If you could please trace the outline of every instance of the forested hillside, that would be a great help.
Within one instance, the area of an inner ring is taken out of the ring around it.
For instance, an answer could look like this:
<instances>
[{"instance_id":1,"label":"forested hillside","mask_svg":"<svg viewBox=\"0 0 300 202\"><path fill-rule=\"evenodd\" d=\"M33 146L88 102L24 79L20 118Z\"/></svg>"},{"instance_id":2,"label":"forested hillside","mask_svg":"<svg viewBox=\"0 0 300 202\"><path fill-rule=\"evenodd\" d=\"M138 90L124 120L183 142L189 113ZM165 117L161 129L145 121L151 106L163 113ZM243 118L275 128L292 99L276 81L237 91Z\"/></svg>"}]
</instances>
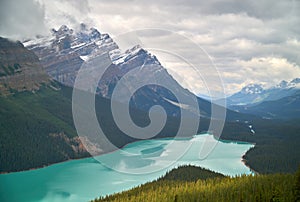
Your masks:
<instances>
[{"instance_id":1,"label":"forested hillside","mask_svg":"<svg viewBox=\"0 0 300 202\"><path fill-rule=\"evenodd\" d=\"M156 181L145 184L134 189L94 200L94 202L107 201L116 201L120 202L127 201L171 201L228 201L232 202L249 201L249 202L256 201L299 201L300 169L296 175L288 174L276 174L262 175L230 177L223 177L219 174L213 173L207 179L207 171L200 168L185 166L172 171L162 178ZM193 181L188 181L182 180L181 175L194 175L196 179ZM174 172L176 172L177 179L169 176ZM203 179L196 176L203 174Z\"/></svg>"},{"instance_id":2,"label":"forested hillside","mask_svg":"<svg viewBox=\"0 0 300 202\"><path fill-rule=\"evenodd\" d=\"M87 152L80 146L81 142L77 136L76 131L73 125L70 100L64 96L66 89L64 88L57 90L51 89L55 86L50 87L45 85L41 87L39 91L34 93L29 91L20 92L16 92L6 97L0 96L0 152L0 172L19 171L43 166L73 158L77 158L89 156Z\"/></svg>"},{"instance_id":3,"label":"forested hillside","mask_svg":"<svg viewBox=\"0 0 300 202\"><path fill-rule=\"evenodd\" d=\"M22 92L12 91L10 95L4 96L0 96L0 148L1 152L0 157L0 172L8 172L25 170L45 166L54 163L60 162L71 159L80 158L89 156L79 138L73 122L72 109L72 88L64 86L53 81L51 85L42 85L38 91L26 91ZM124 134L116 125L113 119L110 107L110 100L96 95L96 113L100 124L108 139L117 147L122 147L128 143L137 140ZM168 117L166 125L157 137L162 137L171 136L177 132L179 120L176 118ZM135 109L131 109L133 119L137 124L142 125L149 123L148 113ZM101 148L103 153L110 152L104 148ZM79 106L84 111L84 106Z\"/></svg>"},{"instance_id":4,"label":"forested hillside","mask_svg":"<svg viewBox=\"0 0 300 202\"><path fill-rule=\"evenodd\" d=\"M231 123L226 123L222 134L221 139L230 141L235 140L255 143L255 147L251 148L245 155L244 158L247 165L257 172L261 173L279 173L277 172L291 173L295 172L300 164L300 152L299 148L300 140L300 130L299 119L287 120L278 120L256 119L244 125L240 125ZM245 131L245 125L249 126L250 124L255 133L250 135Z\"/></svg>"},{"instance_id":5,"label":"forested hillside","mask_svg":"<svg viewBox=\"0 0 300 202\"><path fill-rule=\"evenodd\" d=\"M78 137L73 123L71 98L72 94L72 89L53 82L51 85L44 85L37 91L14 92L7 96L0 96L1 109L0 110L0 147L1 151L0 160L0 172L19 171L43 166L70 159L90 156L85 151ZM246 153L245 157L246 162L251 168L260 173L290 172L295 172L300 162L300 155L298 147L300 141L298 120L292 120L286 121L257 119L250 123L234 122L226 122L221 138L225 140L231 140L246 141L256 143L255 147ZM104 98L97 97L96 102L96 110L98 119L101 124L103 130L111 142L118 147L122 147L126 144L135 140L121 132L113 121L110 109L110 101ZM179 125L179 120L173 117L168 117L167 123L165 127L156 138L175 135ZM133 120L140 126L146 126L149 122L148 112L132 109L131 112ZM199 132L206 132L209 121L203 118L200 123ZM251 134L248 125L252 124L256 134Z\"/></svg>"}]
</instances>

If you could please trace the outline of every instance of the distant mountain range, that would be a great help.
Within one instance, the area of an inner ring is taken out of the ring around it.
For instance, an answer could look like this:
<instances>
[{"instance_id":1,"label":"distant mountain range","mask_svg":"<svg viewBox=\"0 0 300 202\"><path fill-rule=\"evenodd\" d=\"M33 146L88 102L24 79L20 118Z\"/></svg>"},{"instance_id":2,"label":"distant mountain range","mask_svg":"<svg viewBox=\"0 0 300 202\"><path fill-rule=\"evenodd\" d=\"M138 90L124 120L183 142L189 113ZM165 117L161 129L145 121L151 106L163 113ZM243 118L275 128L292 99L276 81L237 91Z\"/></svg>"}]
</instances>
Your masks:
<instances>
[{"instance_id":1,"label":"distant mountain range","mask_svg":"<svg viewBox=\"0 0 300 202\"><path fill-rule=\"evenodd\" d=\"M256 104L249 105L235 106L231 106L231 110L232 109L238 112L251 114L261 116L262 118L269 119L289 119L300 118L300 90L296 91L291 95L278 99L279 100L264 101L260 103Z\"/></svg>"},{"instance_id":2,"label":"distant mountain range","mask_svg":"<svg viewBox=\"0 0 300 202\"><path fill-rule=\"evenodd\" d=\"M229 108L238 112L247 113L262 116L260 117L271 119L279 119L296 118L300 118L300 78L295 78L289 82L285 81L280 82L279 84L270 88L265 89L259 84L250 84L243 88L240 92L236 93L228 98L227 99L228 106Z\"/></svg>"},{"instance_id":3,"label":"distant mountain range","mask_svg":"<svg viewBox=\"0 0 300 202\"><path fill-rule=\"evenodd\" d=\"M238 92L234 94L227 98L227 103L229 107L233 105L245 105L256 104L260 103L264 101L268 101L277 100L281 98L293 95L296 92L300 90L300 78L296 78L289 82L283 80L279 84L269 88L264 88L262 84L250 84L244 87Z\"/></svg>"}]
</instances>

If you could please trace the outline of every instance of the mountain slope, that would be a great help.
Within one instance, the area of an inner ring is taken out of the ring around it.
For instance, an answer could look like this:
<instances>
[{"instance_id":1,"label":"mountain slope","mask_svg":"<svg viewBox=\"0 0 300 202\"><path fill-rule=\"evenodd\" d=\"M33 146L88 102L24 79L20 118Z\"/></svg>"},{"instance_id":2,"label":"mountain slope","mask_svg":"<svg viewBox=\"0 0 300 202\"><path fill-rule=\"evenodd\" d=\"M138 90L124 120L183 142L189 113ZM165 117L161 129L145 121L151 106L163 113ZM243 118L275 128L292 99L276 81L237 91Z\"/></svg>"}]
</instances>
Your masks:
<instances>
[{"instance_id":1,"label":"mountain slope","mask_svg":"<svg viewBox=\"0 0 300 202\"><path fill-rule=\"evenodd\" d=\"M49 86L41 86L39 90L32 92L27 91L15 93L6 97L0 96L1 109L0 110L0 147L1 151L0 160L0 172L7 172L25 170L77 158L85 157L89 156L84 146L88 145L98 154L110 152L114 149L104 144L98 145L87 137L83 139L78 137L73 123L72 110L72 88L61 85L57 83L53 83ZM97 96L96 99L96 113L99 123L107 138L116 148L120 148L129 143L137 140L125 134L118 128L113 119L110 107L110 100ZM179 123L179 119L172 117L168 117L166 125L156 138L169 137L174 136L178 129ZM132 118L137 124L142 125L149 123L148 113L132 108ZM84 105L80 106L83 114L88 113L85 109ZM83 146L81 142L84 140L86 144ZM193 134L186 134L187 137ZM55 85L56 90L52 89Z\"/></svg>"},{"instance_id":2,"label":"mountain slope","mask_svg":"<svg viewBox=\"0 0 300 202\"><path fill-rule=\"evenodd\" d=\"M234 109L240 112L245 113L251 114L258 115L264 118L271 119L287 119L300 118L300 90L296 91L292 95L284 97L280 99L271 101L265 101L261 103L254 105L246 106L235 106Z\"/></svg>"},{"instance_id":3,"label":"mountain slope","mask_svg":"<svg viewBox=\"0 0 300 202\"><path fill-rule=\"evenodd\" d=\"M88 154L82 146L80 141L73 126L71 117L71 108L67 100L62 94L62 90L56 91L46 86L40 88L37 93L27 92L18 92L13 95L6 97L0 97L1 108L0 111L0 147L1 151L0 160L0 172L17 171L40 167L54 163L81 157L88 156Z\"/></svg>"}]
</instances>

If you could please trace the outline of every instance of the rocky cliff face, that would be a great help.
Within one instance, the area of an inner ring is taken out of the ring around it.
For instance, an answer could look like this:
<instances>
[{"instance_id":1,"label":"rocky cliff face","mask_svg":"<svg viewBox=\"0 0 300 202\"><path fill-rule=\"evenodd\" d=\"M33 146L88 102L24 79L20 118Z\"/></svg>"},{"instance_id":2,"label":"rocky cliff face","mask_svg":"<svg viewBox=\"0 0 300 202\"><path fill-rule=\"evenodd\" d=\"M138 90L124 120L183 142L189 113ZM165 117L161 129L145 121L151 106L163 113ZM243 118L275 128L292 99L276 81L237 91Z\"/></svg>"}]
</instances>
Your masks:
<instances>
[{"instance_id":1,"label":"rocky cliff face","mask_svg":"<svg viewBox=\"0 0 300 202\"><path fill-rule=\"evenodd\" d=\"M54 79L68 86L73 86L79 69L85 61L90 61L94 58L108 52L110 58L111 64L102 77L98 84L97 93L103 97L107 98L111 98L114 89L120 80L129 72L134 69L143 69L143 73L138 73L132 76L147 84L150 84L154 82L166 84L172 87L173 94L167 89L156 85L148 85L135 92L131 99L131 105L143 110L147 110L154 105L161 105L168 111L167 113L173 115L180 115L180 109L184 104L180 105L174 95L181 95L188 103L191 97L195 95L182 87L167 71L160 63L156 57L144 49L137 45L125 51L121 51L116 43L112 40L108 34L103 34L93 28L89 28L85 25L81 23L81 28L75 31L64 25L57 30L52 30L51 36L47 36L32 40L25 41L24 44L27 48L35 52L38 56L49 75ZM117 96L118 101L123 102L126 94L131 93L127 91L133 86L127 86L128 89L124 88ZM210 109L209 103L200 99L206 106L200 106L202 113L206 115L210 113ZM183 110L196 111L191 107L186 104Z\"/></svg>"},{"instance_id":2,"label":"rocky cliff face","mask_svg":"<svg viewBox=\"0 0 300 202\"><path fill-rule=\"evenodd\" d=\"M43 37L33 40L24 41L24 45L29 49L35 52L36 55L38 56L47 72L52 78L68 86L73 86L77 73L84 61L91 57L103 54L104 52L108 52L112 50L117 49L118 47L109 36L108 34L102 34L93 28L87 28L85 24L81 24L80 30L76 32L64 25L59 28L58 30L52 29L52 33L50 37Z\"/></svg>"},{"instance_id":3,"label":"rocky cliff face","mask_svg":"<svg viewBox=\"0 0 300 202\"><path fill-rule=\"evenodd\" d=\"M8 39L2 38L0 36L0 90L1 94L8 94L15 90L17 91L30 90L37 90L42 83L49 83L49 78L42 68L38 58L33 52L28 50L24 47L22 43L9 41Z\"/></svg>"}]
</instances>

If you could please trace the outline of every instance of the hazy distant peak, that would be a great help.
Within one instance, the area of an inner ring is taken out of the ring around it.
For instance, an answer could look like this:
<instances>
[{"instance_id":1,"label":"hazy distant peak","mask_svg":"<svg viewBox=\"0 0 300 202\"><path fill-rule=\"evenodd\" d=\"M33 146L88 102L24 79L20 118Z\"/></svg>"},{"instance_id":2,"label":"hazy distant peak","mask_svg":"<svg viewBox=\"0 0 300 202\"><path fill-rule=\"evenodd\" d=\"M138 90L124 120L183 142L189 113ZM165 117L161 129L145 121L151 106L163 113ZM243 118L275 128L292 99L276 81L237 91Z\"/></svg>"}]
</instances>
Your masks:
<instances>
[{"instance_id":1,"label":"hazy distant peak","mask_svg":"<svg viewBox=\"0 0 300 202\"><path fill-rule=\"evenodd\" d=\"M296 78L294 79L289 83L295 83L296 84L300 83L300 78Z\"/></svg>"},{"instance_id":2,"label":"hazy distant peak","mask_svg":"<svg viewBox=\"0 0 300 202\"><path fill-rule=\"evenodd\" d=\"M299 88L300 87L299 83L300 85L300 78L296 78L294 79L289 82L285 81L286 80L281 81L278 85L275 86L275 88L283 88L281 89L290 88L295 88L295 87Z\"/></svg>"},{"instance_id":3,"label":"hazy distant peak","mask_svg":"<svg viewBox=\"0 0 300 202\"><path fill-rule=\"evenodd\" d=\"M288 82L284 80L282 80L278 85L279 88L284 88L288 87Z\"/></svg>"},{"instance_id":4,"label":"hazy distant peak","mask_svg":"<svg viewBox=\"0 0 300 202\"><path fill-rule=\"evenodd\" d=\"M257 94L261 93L264 89L263 90L263 85L261 84L248 84L248 85L242 88L241 93L246 94Z\"/></svg>"}]
</instances>

